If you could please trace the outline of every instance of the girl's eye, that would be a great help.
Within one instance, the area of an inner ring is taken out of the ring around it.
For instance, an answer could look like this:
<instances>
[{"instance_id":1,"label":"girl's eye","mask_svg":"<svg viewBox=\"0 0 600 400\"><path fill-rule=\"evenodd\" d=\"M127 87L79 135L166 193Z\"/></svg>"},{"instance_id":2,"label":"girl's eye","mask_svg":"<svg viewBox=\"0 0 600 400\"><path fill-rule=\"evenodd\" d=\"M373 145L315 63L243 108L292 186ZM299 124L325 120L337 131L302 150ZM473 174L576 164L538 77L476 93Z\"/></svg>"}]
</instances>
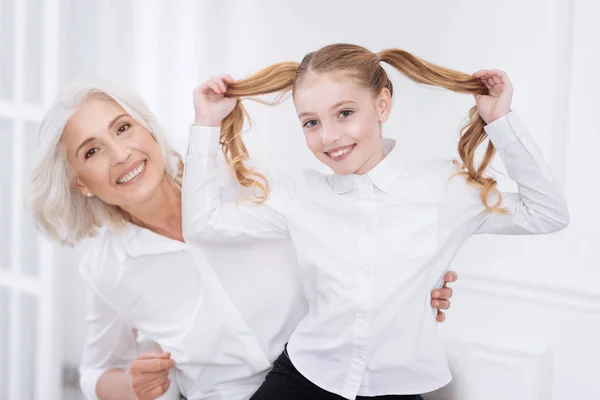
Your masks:
<instances>
[{"instance_id":1,"label":"girl's eye","mask_svg":"<svg viewBox=\"0 0 600 400\"><path fill-rule=\"evenodd\" d=\"M118 132L121 133L122 133L129 129L131 126L129 123L125 123L118 128Z\"/></svg>"},{"instance_id":2,"label":"girl's eye","mask_svg":"<svg viewBox=\"0 0 600 400\"><path fill-rule=\"evenodd\" d=\"M310 121L306 121L303 126L308 128L313 127L318 123L316 120L308 120Z\"/></svg>"},{"instance_id":3,"label":"girl's eye","mask_svg":"<svg viewBox=\"0 0 600 400\"><path fill-rule=\"evenodd\" d=\"M349 110L344 110L339 113L340 118L341 117L344 118L348 117L353 114L353 111Z\"/></svg>"}]
</instances>

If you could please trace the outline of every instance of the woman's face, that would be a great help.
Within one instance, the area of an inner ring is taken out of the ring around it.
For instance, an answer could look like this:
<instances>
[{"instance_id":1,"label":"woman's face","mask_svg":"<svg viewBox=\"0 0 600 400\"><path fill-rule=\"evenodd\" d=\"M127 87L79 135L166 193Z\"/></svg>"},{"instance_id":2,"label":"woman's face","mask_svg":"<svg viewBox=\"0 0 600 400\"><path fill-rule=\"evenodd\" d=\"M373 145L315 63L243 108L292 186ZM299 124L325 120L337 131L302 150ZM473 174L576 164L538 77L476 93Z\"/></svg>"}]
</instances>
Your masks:
<instances>
[{"instance_id":1,"label":"woman's face","mask_svg":"<svg viewBox=\"0 0 600 400\"><path fill-rule=\"evenodd\" d=\"M165 172L165 163L159 147L151 133L132 117L125 112L114 100L92 96L75 112L66 125L61 140L68 162L76 172L77 178L74 185L83 196L96 196L108 204L124 207L140 204L150 199L158 189Z\"/></svg>"},{"instance_id":2,"label":"woman's face","mask_svg":"<svg viewBox=\"0 0 600 400\"><path fill-rule=\"evenodd\" d=\"M307 145L316 157L338 174L365 174L383 158L383 145L380 124L388 117L391 107L391 96L386 88L378 95L374 96L371 90L361 85L349 74L344 72L328 73L315 73L309 72L294 90L294 102L299 120L303 128Z\"/></svg>"}]
</instances>

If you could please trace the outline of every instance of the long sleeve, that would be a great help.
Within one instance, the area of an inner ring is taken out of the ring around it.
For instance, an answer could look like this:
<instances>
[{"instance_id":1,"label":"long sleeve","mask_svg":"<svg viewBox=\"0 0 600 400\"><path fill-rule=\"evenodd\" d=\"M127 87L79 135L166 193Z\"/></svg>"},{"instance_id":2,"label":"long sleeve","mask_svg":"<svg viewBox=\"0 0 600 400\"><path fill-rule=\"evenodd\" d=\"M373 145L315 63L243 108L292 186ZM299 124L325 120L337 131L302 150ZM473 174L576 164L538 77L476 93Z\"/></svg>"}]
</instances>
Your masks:
<instances>
[{"instance_id":1,"label":"long sleeve","mask_svg":"<svg viewBox=\"0 0 600 400\"><path fill-rule=\"evenodd\" d=\"M86 297L87 307L86 330L86 341L80 368L80 384L83 392L87 399L98 400L96 392L96 386L100 377L105 371L115 368L125 369L137 356L137 344L135 334L129 325L123 321L115 309L102 299L92 290L88 287Z\"/></svg>"},{"instance_id":2,"label":"long sleeve","mask_svg":"<svg viewBox=\"0 0 600 400\"><path fill-rule=\"evenodd\" d=\"M225 203L220 199L221 181L217 157L219 149L219 128L192 126L190 130L188 151L184 171L182 200L183 232L185 238L189 243L232 241L242 241L256 239L274 239L285 238L289 236L285 218L281 213L284 200L289 194L282 188L273 190L266 204L257 205L247 201L235 203Z\"/></svg>"},{"instance_id":3,"label":"long sleeve","mask_svg":"<svg viewBox=\"0 0 600 400\"><path fill-rule=\"evenodd\" d=\"M518 193L502 193L502 206L509 210L511 214L497 214L487 213L475 233L510 234L541 234L554 232L563 229L568 225L570 220L569 213L563 194L555 183L550 171L539 150L531 139L529 134L523 123L514 112L510 113L486 126L485 130L503 162L510 178L518 184Z\"/></svg>"}]
</instances>

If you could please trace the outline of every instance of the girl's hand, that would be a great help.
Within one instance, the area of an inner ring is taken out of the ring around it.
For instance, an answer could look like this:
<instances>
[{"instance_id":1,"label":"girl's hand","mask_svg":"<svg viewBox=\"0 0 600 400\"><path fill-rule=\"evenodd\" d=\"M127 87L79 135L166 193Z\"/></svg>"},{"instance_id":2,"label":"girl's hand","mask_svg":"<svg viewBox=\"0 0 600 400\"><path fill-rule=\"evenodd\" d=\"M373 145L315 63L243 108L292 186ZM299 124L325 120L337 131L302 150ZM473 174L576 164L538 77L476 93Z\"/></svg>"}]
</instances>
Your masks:
<instances>
[{"instance_id":1,"label":"girl's hand","mask_svg":"<svg viewBox=\"0 0 600 400\"><path fill-rule=\"evenodd\" d=\"M193 93L195 113L195 125L219 127L222 120L232 111L238 99L225 97L225 93L229 84L233 83L234 80L228 75L225 74L220 76L216 76L205 82L195 89Z\"/></svg>"},{"instance_id":2,"label":"girl's hand","mask_svg":"<svg viewBox=\"0 0 600 400\"><path fill-rule=\"evenodd\" d=\"M486 86L490 95L474 95L479 114L486 123L486 125L504 116L510 112L513 92L513 86L508 76L505 72L497 70L482 70L473 74L473 77L480 79Z\"/></svg>"}]
</instances>

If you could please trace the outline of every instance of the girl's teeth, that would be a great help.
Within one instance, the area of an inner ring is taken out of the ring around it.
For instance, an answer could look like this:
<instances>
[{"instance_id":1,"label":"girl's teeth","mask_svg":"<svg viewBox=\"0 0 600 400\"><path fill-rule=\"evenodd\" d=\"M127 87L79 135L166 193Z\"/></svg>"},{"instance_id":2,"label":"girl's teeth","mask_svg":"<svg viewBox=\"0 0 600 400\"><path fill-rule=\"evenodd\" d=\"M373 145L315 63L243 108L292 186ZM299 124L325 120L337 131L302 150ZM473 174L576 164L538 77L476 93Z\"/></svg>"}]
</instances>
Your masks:
<instances>
[{"instance_id":1,"label":"girl's teeth","mask_svg":"<svg viewBox=\"0 0 600 400\"><path fill-rule=\"evenodd\" d=\"M333 153L330 153L331 156L336 157L336 158L341 156L342 155L347 153L351 148L352 147L348 147L348 148L343 149Z\"/></svg>"}]
</instances>

